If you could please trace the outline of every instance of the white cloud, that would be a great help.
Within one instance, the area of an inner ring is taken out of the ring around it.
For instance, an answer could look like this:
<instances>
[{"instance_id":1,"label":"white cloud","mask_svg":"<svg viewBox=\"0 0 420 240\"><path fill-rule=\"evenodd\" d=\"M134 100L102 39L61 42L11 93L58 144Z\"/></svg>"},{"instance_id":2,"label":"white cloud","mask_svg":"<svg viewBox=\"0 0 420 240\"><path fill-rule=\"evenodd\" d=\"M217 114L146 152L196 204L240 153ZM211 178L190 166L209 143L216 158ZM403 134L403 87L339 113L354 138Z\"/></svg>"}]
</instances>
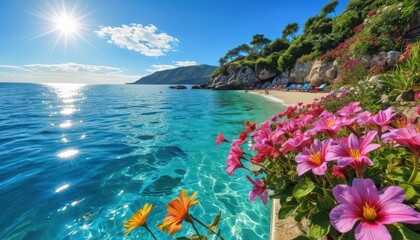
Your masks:
<instances>
[{"instance_id":1,"label":"white cloud","mask_svg":"<svg viewBox=\"0 0 420 240\"><path fill-rule=\"evenodd\" d=\"M173 69L177 67L173 65L168 65L162 64L160 65L153 65L149 66L152 68L146 70L146 71L151 72L163 71L164 70Z\"/></svg>"},{"instance_id":2,"label":"white cloud","mask_svg":"<svg viewBox=\"0 0 420 240\"><path fill-rule=\"evenodd\" d=\"M9 65L0 65L0 70L1 68L5 69L9 69L13 70L24 71L25 69L19 66Z\"/></svg>"},{"instance_id":3,"label":"white cloud","mask_svg":"<svg viewBox=\"0 0 420 240\"><path fill-rule=\"evenodd\" d=\"M197 65L197 62L193 61L177 61L175 62L176 66L190 66Z\"/></svg>"},{"instance_id":4,"label":"white cloud","mask_svg":"<svg viewBox=\"0 0 420 240\"><path fill-rule=\"evenodd\" d=\"M23 65L24 69L29 71L47 73L47 72L52 73L58 72L61 73L119 73L123 71L119 68L105 66L95 65L90 65L74 63L66 63L64 64L35 64Z\"/></svg>"},{"instance_id":5,"label":"white cloud","mask_svg":"<svg viewBox=\"0 0 420 240\"><path fill-rule=\"evenodd\" d=\"M174 61L173 64L155 64L150 66L150 69L145 70L152 73L159 71L160 71L177 68L177 67L181 67L197 65L197 62L193 61Z\"/></svg>"},{"instance_id":6,"label":"white cloud","mask_svg":"<svg viewBox=\"0 0 420 240\"><path fill-rule=\"evenodd\" d=\"M0 68L6 69L6 71L0 70L0 81L27 82L45 83L49 82L72 83L90 83L113 84L117 84L131 82L137 80L142 76L124 74L124 70L120 68L107 66L72 63L65 63L63 64L31 64L19 66L7 65L0 65Z\"/></svg>"},{"instance_id":7,"label":"white cloud","mask_svg":"<svg viewBox=\"0 0 420 240\"><path fill-rule=\"evenodd\" d=\"M156 26L152 25L143 26L140 24L133 23L129 25L123 25L119 27L105 26L101 26L100 30L94 31L100 38L108 39L107 43L114 44L119 47L134 51L146 56L163 56L175 46L180 41L176 38L164 32L159 32Z\"/></svg>"}]
</instances>

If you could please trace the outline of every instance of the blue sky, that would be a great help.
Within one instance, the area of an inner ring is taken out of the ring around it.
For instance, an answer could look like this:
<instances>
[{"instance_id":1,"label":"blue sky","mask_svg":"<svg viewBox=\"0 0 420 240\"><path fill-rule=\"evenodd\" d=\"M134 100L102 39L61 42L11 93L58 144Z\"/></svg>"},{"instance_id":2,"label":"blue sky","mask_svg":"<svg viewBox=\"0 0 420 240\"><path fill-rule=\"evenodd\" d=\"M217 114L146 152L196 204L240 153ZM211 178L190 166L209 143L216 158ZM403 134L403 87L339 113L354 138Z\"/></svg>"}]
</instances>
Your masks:
<instances>
[{"instance_id":1,"label":"blue sky","mask_svg":"<svg viewBox=\"0 0 420 240\"><path fill-rule=\"evenodd\" d=\"M0 0L0 81L41 82L118 83L130 82L155 71L182 66L198 64L218 65L217 60L229 50L243 43L249 43L255 34L263 34L271 40L281 36L281 32L288 23L297 22L301 29L307 18L316 15L329 0L266 0L262 1L240 0L119 0L62 1ZM339 2L336 12L341 13L349 0Z\"/></svg>"}]
</instances>

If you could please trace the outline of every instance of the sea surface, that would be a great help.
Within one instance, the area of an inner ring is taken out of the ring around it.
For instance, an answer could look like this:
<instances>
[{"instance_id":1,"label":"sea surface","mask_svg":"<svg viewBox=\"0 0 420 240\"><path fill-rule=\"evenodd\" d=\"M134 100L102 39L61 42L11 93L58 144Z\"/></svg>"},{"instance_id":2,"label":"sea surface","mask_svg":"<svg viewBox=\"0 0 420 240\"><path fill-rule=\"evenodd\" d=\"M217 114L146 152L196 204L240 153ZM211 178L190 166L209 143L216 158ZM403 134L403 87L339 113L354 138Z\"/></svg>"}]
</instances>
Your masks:
<instances>
[{"instance_id":1,"label":"sea surface","mask_svg":"<svg viewBox=\"0 0 420 240\"><path fill-rule=\"evenodd\" d=\"M232 91L184 90L171 90L166 86L130 85L34 84L0 83L0 239L151 239L143 229L137 228L127 236L123 235L123 225L144 203L151 203L156 207L149 215L148 224L159 239L173 239L158 231L155 225L163 220L168 202L177 196L182 189L186 189L189 195L198 190L197 199L202 203L191 208L191 213L209 225L218 212L222 212L221 233L225 239L268 239L269 234L270 208L263 205L260 199L252 203L247 200L251 185L245 178L245 170L238 170L232 178L227 175L224 168L229 144L216 148L214 139L222 130L227 138L236 138L243 128L242 124L247 120L261 122L285 108L279 103L271 102L258 95ZM184 223L184 228L176 237L192 234L191 227ZM206 233L205 229L199 227L199 231Z\"/></svg>"}]
</instances>

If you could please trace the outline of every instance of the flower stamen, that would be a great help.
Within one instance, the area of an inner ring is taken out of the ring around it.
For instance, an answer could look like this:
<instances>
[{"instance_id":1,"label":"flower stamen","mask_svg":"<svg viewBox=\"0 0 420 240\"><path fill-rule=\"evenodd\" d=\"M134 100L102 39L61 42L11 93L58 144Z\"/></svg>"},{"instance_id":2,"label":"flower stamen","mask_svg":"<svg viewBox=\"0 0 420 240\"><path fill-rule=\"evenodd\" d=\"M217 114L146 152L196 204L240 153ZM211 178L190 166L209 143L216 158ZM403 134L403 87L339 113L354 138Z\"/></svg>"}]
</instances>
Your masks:
<instances>
[{"instance_id":1,"label":"flower stamen","mask_svg":"<svg viewBox=\"0 0 420 240\"><path fill-rule=\"evenodd\" d=\"M354 158L354 159L358 159L362 156L361 155L360 149L354 149L350 148L350 156Z\"/></svg>"},{"instance_id":2,"label":"flower stamen","mask_svg":"<svg viewBox=\"0 0 420 240\"><path fill-rule=\"evenodd\" d=\"M368 205L369 204L365 202L364 206L363 207L363 218L365 221L374 222L377 218L378 217L377 212L375 208Z\"/></svg>"}]
</instances>

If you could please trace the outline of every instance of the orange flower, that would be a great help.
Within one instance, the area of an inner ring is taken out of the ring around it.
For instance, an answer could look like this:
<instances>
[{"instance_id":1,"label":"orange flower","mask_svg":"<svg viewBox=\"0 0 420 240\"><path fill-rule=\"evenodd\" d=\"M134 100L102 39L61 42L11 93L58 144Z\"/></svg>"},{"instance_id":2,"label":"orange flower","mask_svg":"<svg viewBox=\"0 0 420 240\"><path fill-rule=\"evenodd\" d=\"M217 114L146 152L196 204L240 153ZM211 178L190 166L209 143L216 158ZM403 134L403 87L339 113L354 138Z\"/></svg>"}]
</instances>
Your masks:
<instances>
[{"instance_id":1,"label":"orange flower","mask_svg":"<svg viewBox=\"0 0 420 240\"><path fill-rule=\"evenodd\" d=\"M169 203L167 208L168 214L164 219L163 223L159 224L158 226L161 231L168 231L168 235L171 236L178 232L182 227L182 221L184 220L188 222L192 222L193 221L188 211L190 207L194 205L199 204L199 201L195 200L194 199L198 192L194 192L190 197L187 197L187 190L182 190L178 198L174 199Z\"/></svg>"},{"instance_id":2,"label":"orange flower","mask_svg":"<svg viewBox=\"0 0 420 240\"><path fill-rule=\"evenodd\" d=\"M128 229L124 231L124 234L127 234L131 232L134 228L138 227L143 226L147 228L146 221L148 215L152 209L152 204L145 204L143 207L143 209L139 209L127 222L125 222L123 226Z\"/></svg>"}]
</instances>

